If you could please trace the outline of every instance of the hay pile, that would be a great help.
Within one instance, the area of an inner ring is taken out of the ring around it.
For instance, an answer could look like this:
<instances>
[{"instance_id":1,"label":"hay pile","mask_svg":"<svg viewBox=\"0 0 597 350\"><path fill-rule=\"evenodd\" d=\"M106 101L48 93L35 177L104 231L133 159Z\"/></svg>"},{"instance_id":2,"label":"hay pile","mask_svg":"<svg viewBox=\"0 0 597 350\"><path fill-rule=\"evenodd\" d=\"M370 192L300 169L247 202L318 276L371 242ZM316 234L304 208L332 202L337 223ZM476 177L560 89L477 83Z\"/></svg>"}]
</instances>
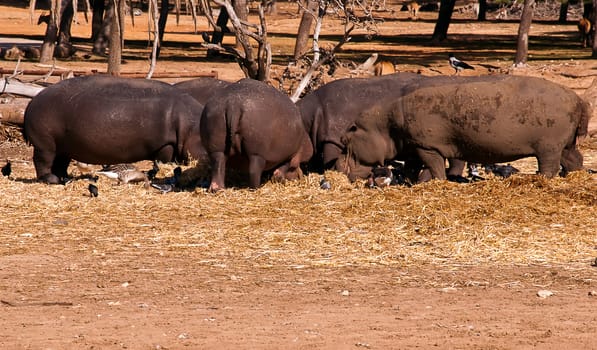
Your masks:
<instances>
[{"instance_id":1,"label":"hay pile","mask_svg":"<svg viewBox=\"0 0 597 350\"><path fill-rule=\"evenodd\" d=\"M584 267L597 256L597 175L580 172L550 180L534 175L516 175L506 180L496 179L469 184L460 184L437 181L411 187L392 187L381 190L365 188L363 181L351 185L341 173L329 172L324 175L333 187L323 191L319 186L321 175L312 174L300 181L283 184L268 183L258 190L228 189L215 195L199 188L191 192L172 192L164 194L140 184L117 185L103 176L98 181L99 197L91 198L87 192L88 180L78 180L63 186L50 186L32 182L34 171L31 162L16 162L12 180L0 177L0 254L78 254L107 256L174 255L186 258L189 262L213 265L283 266L297 267L310 266L384 265L407 266L413 264L577 264ZM174 165L164 165L157 177L171 176ZM196 170L183 167L187 177Z\"/></svg>"}]
</instances>

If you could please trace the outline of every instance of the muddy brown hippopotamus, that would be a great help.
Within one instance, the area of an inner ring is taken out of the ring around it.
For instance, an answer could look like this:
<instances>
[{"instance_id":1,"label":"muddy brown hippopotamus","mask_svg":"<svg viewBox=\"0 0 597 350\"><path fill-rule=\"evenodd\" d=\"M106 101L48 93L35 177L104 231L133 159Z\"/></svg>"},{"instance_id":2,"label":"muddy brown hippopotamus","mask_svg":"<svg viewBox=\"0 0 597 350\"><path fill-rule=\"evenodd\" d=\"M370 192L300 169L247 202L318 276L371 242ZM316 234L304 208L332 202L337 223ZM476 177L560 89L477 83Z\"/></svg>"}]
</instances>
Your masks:
<instances>
[{"instance_id":1,"label":"muddy brown hippopotamus","mask_svg":"<svg viewBox=\"0 0 597 350\"><path fill-rule=\"evenodd\" d=\"M377 164L394 157L393 145L397 142L412 144L418 156L429 169L434 178L445 179L444 158L456 158L477 163L492 163L507 162L534 155L538 161L539 173L551 178L559 173L560 164L565 172L582 169L583 158L576 146L577 138L586 134L589 117L588 105L571 90L540 78L516 76L482 76L478 77L427 77L414 81L403 88L403 95L392 104L378 104L360 115L354 124L350 126L343 139L354 162L361 164Z\"/></svg>"},{"instance_id":2,"label":"muddy brown hippopotamus","mask_svg":"<svg viewBox=\"0 0 597 350\"><path fill-rule=\"evenodd\" d=\"M201 142L199 125L203 106L190 96L166 83L143 79L131 79L106 76L88 76L69 79L46 88L30 101L24 115L24 137L34 148L33 158L38 180L53 184L60 183L67 175L67 169L71 159L91 164L105 164L128 163L144 160L155 160L166 162L207 158Z\"/></svg>"},{"instance_id":3,"label":"muddy brown hippopotamus","mask_svg":"<svg viewBox=\"0 0 597 350\"><path fill-rule=\"evenodd\" d=\"M243 79L226 87L215 94L205 106L201 120L201 136L206 150L211 160L212 172L210 190L216 191L225 187L225 177L226 167L249 173L249 187L256 188L260 185L262 172L266 170L274 170L274 177L281 179L296 179L302 175L300 163L308 161L312 154L312 146L303 125L299 111L287 95L262 82L250 79Z\"/></svg>"},{"instance_id":4,"label":"muddy brown hippopotamus","mask_svg":"<svg viewBox=\"0 0 597 350\"><path fill-rule=\"evenodd\" d=\"M339 79L329 83L308 94L295 103L299 108L306 129L311 139L314 150L314 154L309 163L309 170L321 173L325 170L332 169L347 173L352 180L359 178L366 178L370 175L372 164L360 166L346 158L346 150L340 138L350 125L365 111L379 105L389 105L402 95L403 87L422 78L420 74L410 73L397 73L380 77ZM414 154L407 148L398 146L397 155L402 152L399 158L407 160L409 176L413 182L420 176L419 171L422 164ZM465 164L456 160L451 160L448 174L461 175Z\"/></svg>"},{"instance_id":5,"label":"muddy brown hippopotamus","mask_svg":"<svg viewBox=\"0 0 597 350\"><path fill-rule=\"evenodd\" d=\"M212 95L213 95L222 89L233 83L210 77L201 77L197 78L188 80L174 84L172 85L190 95L194 98L199 102L204 105L208 102Z\"/></svg>"}]
</instances>

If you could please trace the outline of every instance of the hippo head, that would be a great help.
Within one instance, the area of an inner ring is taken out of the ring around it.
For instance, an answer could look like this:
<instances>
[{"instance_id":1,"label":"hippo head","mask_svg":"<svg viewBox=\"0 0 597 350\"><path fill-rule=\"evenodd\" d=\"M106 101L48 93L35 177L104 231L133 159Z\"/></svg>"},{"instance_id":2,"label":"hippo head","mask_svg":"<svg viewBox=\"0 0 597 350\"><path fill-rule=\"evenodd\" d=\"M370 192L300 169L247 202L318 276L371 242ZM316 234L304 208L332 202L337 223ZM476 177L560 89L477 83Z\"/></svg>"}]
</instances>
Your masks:
<instances>
[{"instance_id":1,"label":"hippo head","mask_svg":"<svg viewBox=\"0 0 597 350\"><path fill-rule=\"evenodd\" d=\"M353 181L357 178L368 178L372 167L384 165L385 160L393 159L398 153L397 149L401 149L401 144L397 145L395 140L391 138L391 131L388 125L388 118L373 110L360 116L355 122L351 124L343 135L341 141L344 145L346 150L345 153L338 162L343 162L344 166L339 169L337 164L336 169L343 172Z\"/></svg>"}]
</instances>

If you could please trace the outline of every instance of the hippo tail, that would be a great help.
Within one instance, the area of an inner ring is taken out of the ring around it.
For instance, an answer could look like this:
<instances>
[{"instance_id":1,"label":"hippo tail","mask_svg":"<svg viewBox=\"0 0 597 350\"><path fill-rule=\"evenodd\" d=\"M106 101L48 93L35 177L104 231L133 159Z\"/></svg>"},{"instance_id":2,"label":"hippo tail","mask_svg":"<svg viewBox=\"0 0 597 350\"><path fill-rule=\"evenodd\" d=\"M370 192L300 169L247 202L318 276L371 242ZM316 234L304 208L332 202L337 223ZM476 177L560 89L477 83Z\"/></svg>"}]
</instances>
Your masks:
<instances>
[{"instance_id":1,"label":"hippo tail","mask_svg":"<svg viewBox=\"0 0 597 350\"><path fill-rule=\"evenodd\" d=\"M231 110L230 107L226 109L225 117L227 134L226 137L226 144L227 152L233 149L238 153L242 152L241 151L241 142L239 132L243 111L241 110Z\"/></svg>"},{"instance_id":2,"label":"hippo tail","mask_svg":"<svg viewBox=\"0 0 597 350\"><path fill-rule=\"evenodd\" d=\"M591 118L592 114L592 109L590 104L586 101L582 100L580 103L580 113L581 117L577 126L575 138L577 142L585 138L588 134L588 130L589 122Z\"/></svg>"}]
</instances>

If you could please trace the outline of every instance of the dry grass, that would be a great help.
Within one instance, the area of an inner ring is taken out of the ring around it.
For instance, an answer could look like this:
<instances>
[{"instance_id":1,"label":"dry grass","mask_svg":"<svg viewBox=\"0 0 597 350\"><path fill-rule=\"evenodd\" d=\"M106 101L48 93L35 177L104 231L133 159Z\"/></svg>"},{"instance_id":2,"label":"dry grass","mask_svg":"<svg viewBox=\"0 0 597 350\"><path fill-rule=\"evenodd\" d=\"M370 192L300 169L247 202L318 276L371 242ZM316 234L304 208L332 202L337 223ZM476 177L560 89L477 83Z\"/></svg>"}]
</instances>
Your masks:
<instances>
[{"instance_id":1,"label":"dry grass","mask_svg":"<svg viewBox=\"0 0 597 350\"><path fill-rule=\"evenodd\" d=\"M567 177L548 180L540 176L525 174L502 180L496 179L470 184L459 184L437 181L411 187L394 187L381 190L364 188L363 183L350 184L342 174L329 172L325 175L332 185L332 190L319 189L320 175L313 174L300 181L284 184L268 183L258 190L229 189L214 195L199 189L192 192L161 193L140 184L118 185L103 177L98 180L99 197L91 198L87 192L88 180L77 180L65 186L50 186L32 182L34 171L31 162L16 162L12 180L0 177L0 255L27 253L85 254L109 257L118 254L182 255L197 262L213 265L286 266L359 266L371 264L405 266L413 264L581 264L585 266L597 255L597 176L582 172L574 173ZM170 176L174 165L164 165L158 177ZM196 177L195 169L185 168L185 176Z\"/></svg>"}]
</instances>

